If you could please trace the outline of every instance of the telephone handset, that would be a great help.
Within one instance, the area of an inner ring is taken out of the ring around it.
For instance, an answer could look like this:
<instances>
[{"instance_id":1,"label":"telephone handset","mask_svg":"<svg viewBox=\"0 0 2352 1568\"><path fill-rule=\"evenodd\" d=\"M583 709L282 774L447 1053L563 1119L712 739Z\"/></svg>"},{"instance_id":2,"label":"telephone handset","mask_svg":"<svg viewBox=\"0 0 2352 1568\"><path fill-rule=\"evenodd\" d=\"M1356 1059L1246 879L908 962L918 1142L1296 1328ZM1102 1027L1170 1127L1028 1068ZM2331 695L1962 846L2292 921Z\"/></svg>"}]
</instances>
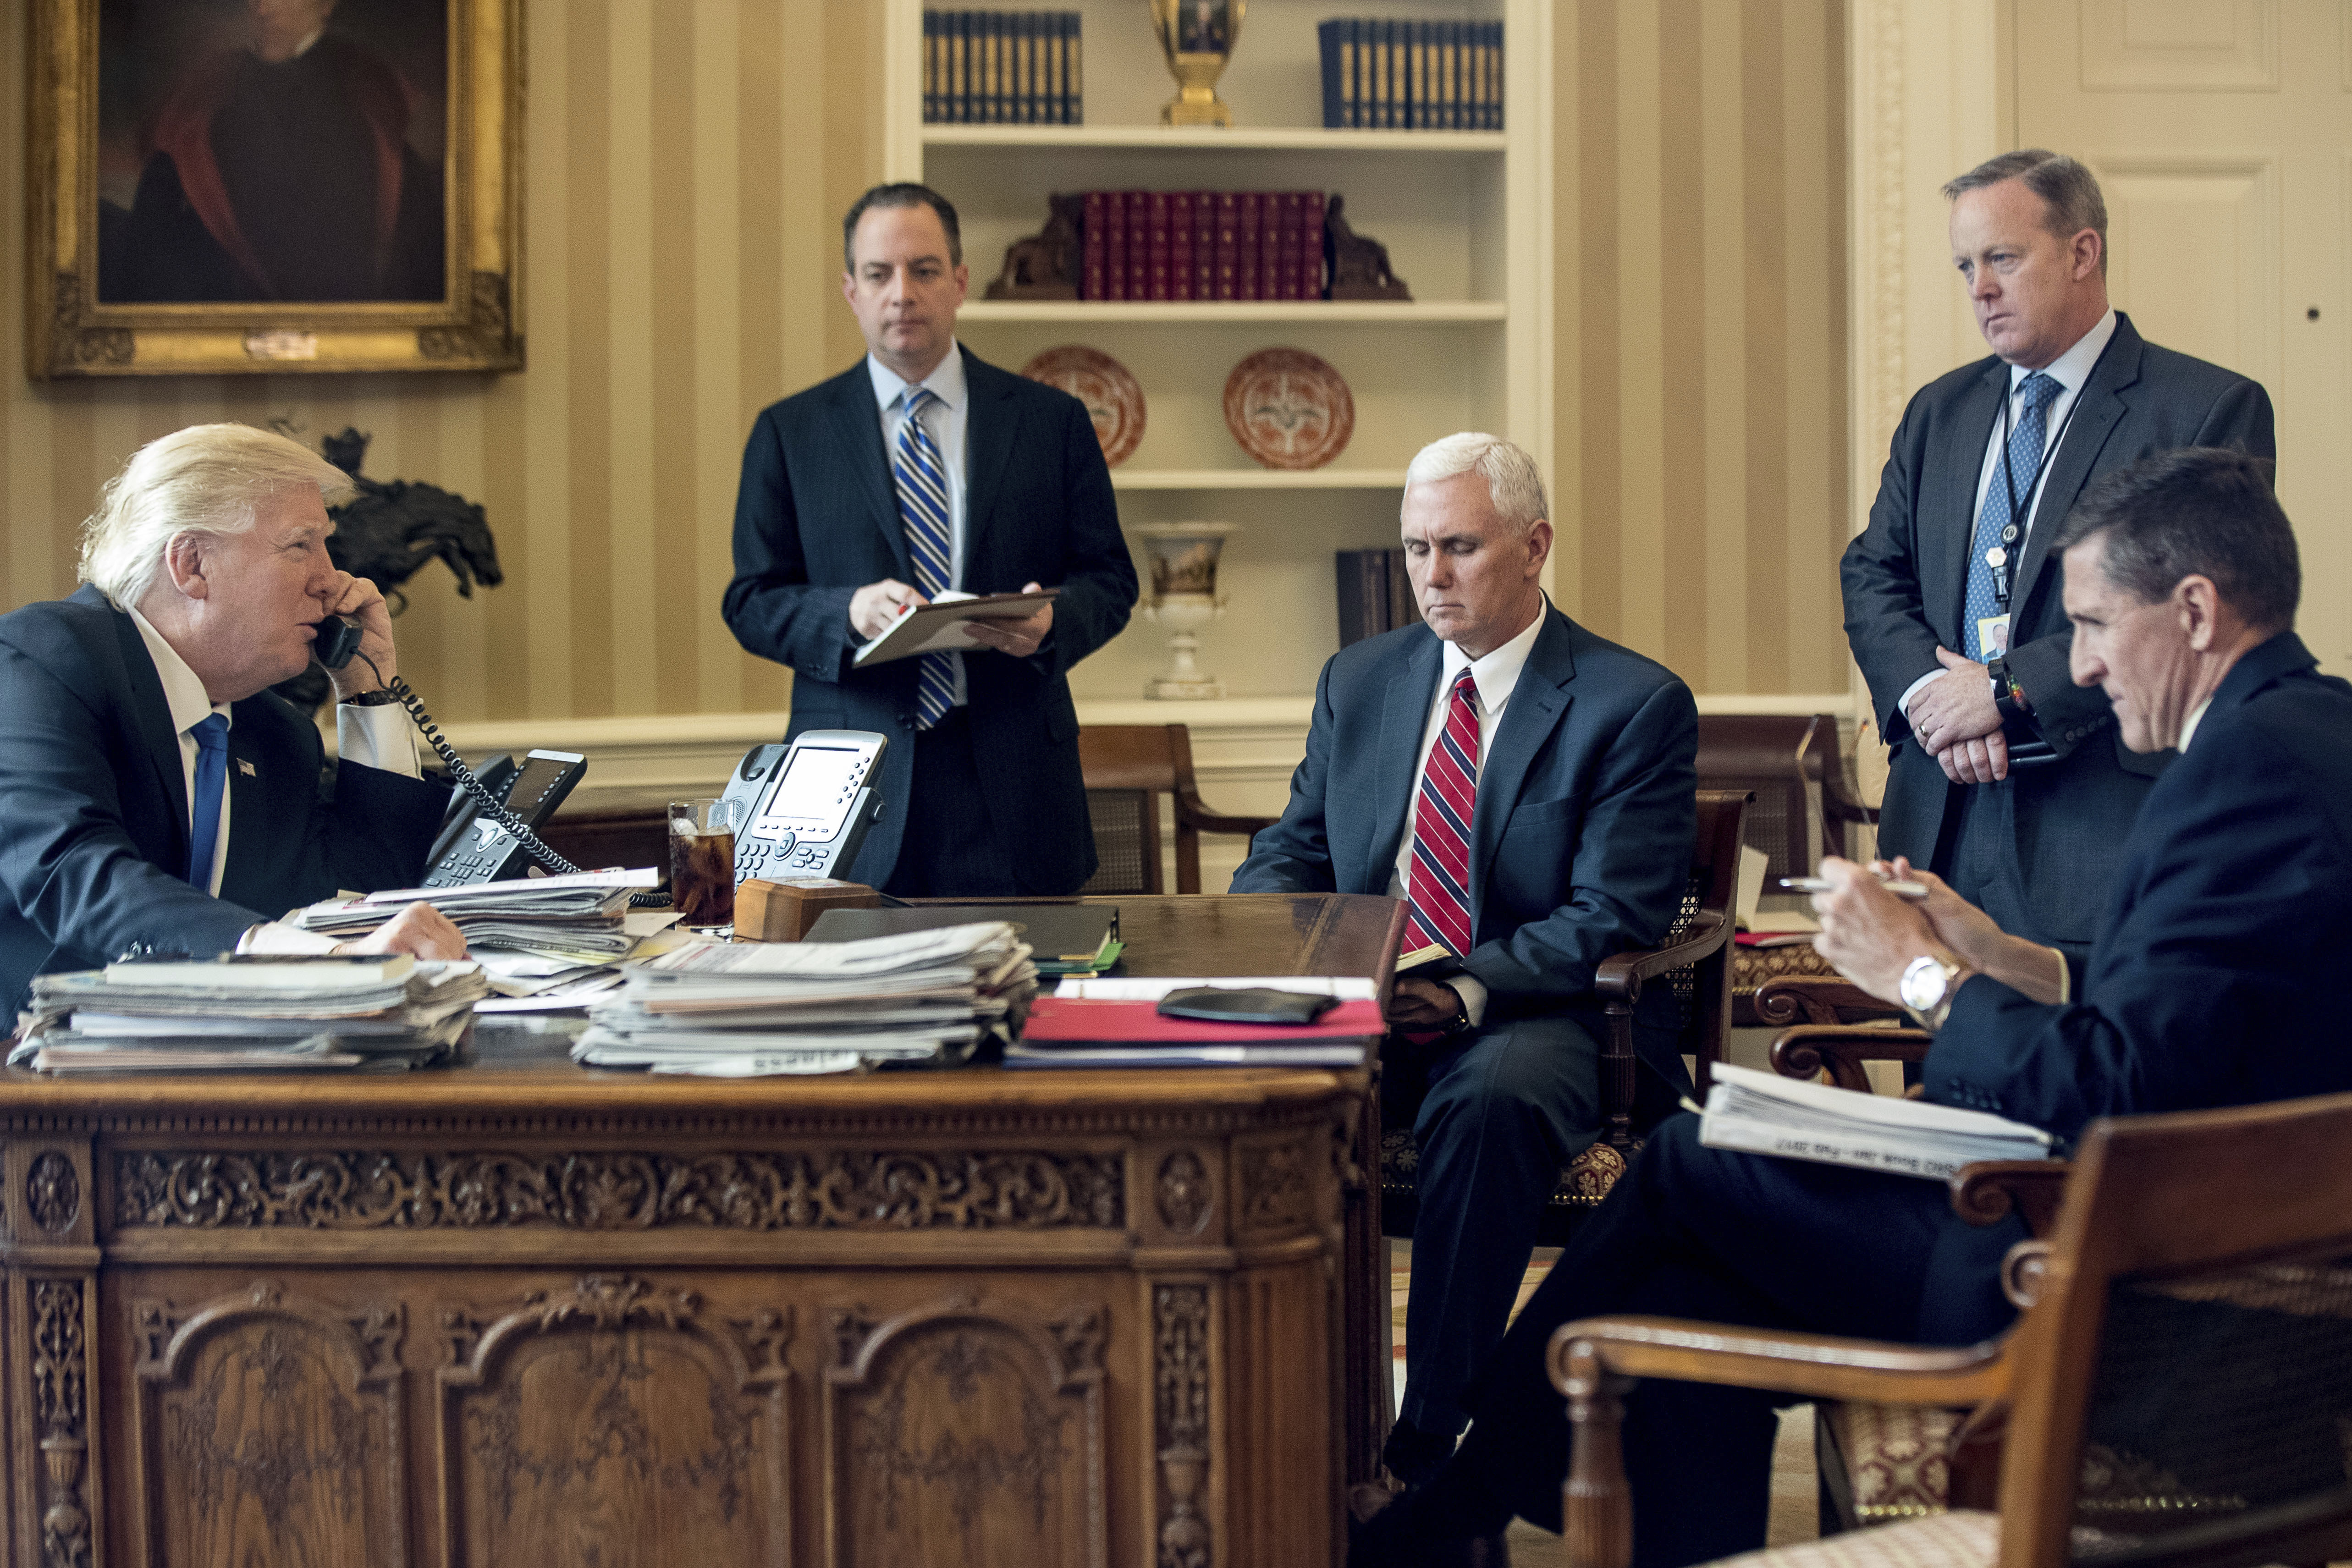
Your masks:
<instances>
[{"instance_id":1,"label":"telephone handset","mask_svg":"<svg viewBox=\"0 0 2352 1568\"><path fill-rule=\"evenodd\" d=\"M536 860L558 875L579 874L580 869L548 847L532 831L552 814L585 770L585 758L576 754L534 750L499 793L480 780L446 741L407 684L395 676L383 684L405 709L457 782L477 802L472 820L450 841L446 825L423 886L457 886L523 874L529 860ZM331 615L319 624L312 653L324 667L339 670L355 655L375 671L374 663L360 651L361 627L357 622Z\"/></svg>"},{"instance_id":2,"label":"telephone handset","mask_svg":"<svg viewBox=\"0 0 2352 1568\"><path fill-rule=\"evenodd\" d=\"M788 745L755 747L738 768L737 776L759 791L756 804L736 831L736 880L835 877L853 861L881 807L870 782L887 741L880 733L848 730L805 731Z\"/></svg>"}]
</instances>

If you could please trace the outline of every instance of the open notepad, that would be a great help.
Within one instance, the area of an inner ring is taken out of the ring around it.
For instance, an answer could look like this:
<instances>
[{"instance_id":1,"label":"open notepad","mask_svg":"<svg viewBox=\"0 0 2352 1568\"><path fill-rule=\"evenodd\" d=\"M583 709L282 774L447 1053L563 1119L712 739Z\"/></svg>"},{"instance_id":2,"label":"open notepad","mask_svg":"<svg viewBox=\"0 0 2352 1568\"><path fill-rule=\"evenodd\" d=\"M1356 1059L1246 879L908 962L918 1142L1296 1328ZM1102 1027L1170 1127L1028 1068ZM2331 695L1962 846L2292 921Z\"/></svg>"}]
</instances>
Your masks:
<instances>
[{"instance_id":1,"label":"open notepad","mask_svg":"<svg viewBox=\"0 0 2352 1568\"><path fill-rule=\"evenodd\" d=\"M928 605L905 607L897 619L878 635L860 646L853 659L853 667L862 668L929 652L970 650L981 646L968 633L973 621L1027 619L1055 599L1061 590L1049 588L1029 592L976 596L956 591L942 591Z\"/></svg>"},{"instance_id":2,"label":"open notepad","mask_svg":"<svg viewBox=\"0 0 2352 1568\"><path fill-rule=\"evenodd\" d=\"M1766 1154L1941 1180L1974 1161L2053 1158L2063 1153L2051 1134L2032 1126L1994 1115L1907 1099L1851 1092L1729 1065L1717 1065L1701 1124L1700 1142L1709 1147Z\"/></svg>"}]
</instances>

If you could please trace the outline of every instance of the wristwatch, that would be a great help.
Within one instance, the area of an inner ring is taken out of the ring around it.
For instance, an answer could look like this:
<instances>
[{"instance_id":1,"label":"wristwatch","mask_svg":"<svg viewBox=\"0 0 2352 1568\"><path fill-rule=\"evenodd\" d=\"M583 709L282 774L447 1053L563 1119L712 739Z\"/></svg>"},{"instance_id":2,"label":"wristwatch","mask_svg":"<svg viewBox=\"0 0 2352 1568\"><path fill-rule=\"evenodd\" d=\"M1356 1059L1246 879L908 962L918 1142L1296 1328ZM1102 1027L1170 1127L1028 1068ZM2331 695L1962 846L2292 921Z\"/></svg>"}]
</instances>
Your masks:
<instances>
[{"instance_id":1,"label":"wristwatch","mask_svg":"<svg viewBox=\"0 0 2352 1568\"><path fill-rule=\"evenodd\" d=\"M1897 992L1906 1010L1918 1026L1931 1032L1939 1030L1948 1014L1958 978L1968 972L1963 966L1941 955L1923 955L1913 959L1903 971Z\"/></svg>"},{"instance_id":2,"label":"wristwatch","mask_svg":"<svg viewBox=\"0 0 2352 1568\"><path fill-rule=\"evenodd\" d=\"M379 687L342 700L342 706L391 706L399 700L389 688Z\"/></svg>"},{"instance_id":3,"label":"wristwatch","mask_svg":"<svg viewBox=\"0 0 2352 1568\"><path fill-rule=\"evenodd\" d=\"M1466 1002L1462 997L1458 989L1450 986L1446 988L1456 996L1456 1006L1452 1016L1444 1026L1444 1031L1449 1036L1460 1033L1470 1029L1472 1025Z\"/></svg>"}]
</instances>

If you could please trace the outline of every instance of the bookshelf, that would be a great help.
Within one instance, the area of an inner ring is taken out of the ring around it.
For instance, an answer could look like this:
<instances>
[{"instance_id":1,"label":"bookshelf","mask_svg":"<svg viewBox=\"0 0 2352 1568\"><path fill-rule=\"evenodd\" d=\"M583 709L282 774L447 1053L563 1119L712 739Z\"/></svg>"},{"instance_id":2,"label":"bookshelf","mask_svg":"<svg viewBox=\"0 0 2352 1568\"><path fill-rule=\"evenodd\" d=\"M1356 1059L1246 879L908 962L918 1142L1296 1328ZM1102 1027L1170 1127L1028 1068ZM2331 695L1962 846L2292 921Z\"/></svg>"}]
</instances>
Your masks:
<instances>
[{"instance_id":1,"label":"bookshelf","mask_svg":"<svg viewBox=\"0 0 2352 1568\"><path fill-rule=\"evenodd\" d=\"M1203 634L1202 659L1234 695L1221 703L1154 703L1163 721L1255 728L1267 712L1292 723L1338 642L1332 552L1392 544L1405 463L1426 440L1461 428L1489 428L1525 445L1552 478L1551 4L1531 0L1254 0L1218 92L1235 110L1235 129L1160 127L1159 110L1173 94L1142 0L1050 0L1083 13L1084 125L947 125L922 121L922 0L889 0L885 23L885 158L888 177L932 183L959 206L972 288L958 332L979 356L1014 371L1048 347L1081 342L1118 358L1142 384L1149 412L1142 444L1112 476L1125 525L1215 517L1244 525L1223 556L1227 616ZM1116 189L1320 190L1343 193L1354 229L1383 243L1413 302L992 302L983 298L1007 246L1042 227L1053 193ZM1506 129L1498 131L1333 131L1322 128L1317 23L1334 15L1504 22ZM1325 469L1285 473L1256 467L1223 429L1221 394L1227 373L1245 355L1274 345L1300 348L1329 361L1349 382L1358 416L1349 446ZM1139 615L1127 632L1072 672L1081 704L1128 706L1165 661L1165 632Z\"/></svg>"}]
</instances>

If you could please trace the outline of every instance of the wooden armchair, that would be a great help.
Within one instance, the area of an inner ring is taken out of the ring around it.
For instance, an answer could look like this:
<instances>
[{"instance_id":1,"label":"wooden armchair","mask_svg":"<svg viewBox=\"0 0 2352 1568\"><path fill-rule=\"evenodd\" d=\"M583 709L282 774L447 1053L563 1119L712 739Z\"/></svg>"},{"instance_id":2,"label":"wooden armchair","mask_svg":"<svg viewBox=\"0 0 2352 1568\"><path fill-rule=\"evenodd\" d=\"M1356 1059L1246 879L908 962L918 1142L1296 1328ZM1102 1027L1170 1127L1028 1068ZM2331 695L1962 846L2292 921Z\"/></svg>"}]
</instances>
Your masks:
<instances>
[{"instance_id":1,"label":"wooden armchair","mask_svg":"<svg viewBox=\"0 0 2352 1568\"><path fill-rule=\"evenodd\" d=\"M1743 840L1768 856L1765 888L1767 908L1790 901L1779 889L1779 877L1810 873L1824 853L1846 854L1849 825L1876 821L1877 810L1858 800L1845 779L1838 723L1833 716L1703 715L1698 721L1697 772L1701 788L1748 790L1756 797L1748 814ZM1733 1022L1753 1028L1751 998L1759 986L1776 976L1828 974L1809 946L1737 948L1733 957Z\"/></svg>"},{"instance_id":2,"label":"wooden armchair","mask_svg":"<svg viewBox=\"0 0 2352 1568\"><path fill-rule=\"evenodd\" d=\"M1538 1245L1561 1246L1581 1218L1602 1200L1641 1144L1632 1122L1637 1068L1633 1032L1633 1014L1645 988L1669 985L1677 996L1682 1050L1695 1058L1701 1093L1722 1056L1729 1025L1728 965L1740 833L1748 797L1741 791L1700 790L1692 863L1680 912L1664 942L1655 947L1618 954L1600 965L1595 980L1607 1017L1599 1087L1603 1123L1601 1138L1566 1166L1538 1229ZM1410 1237L1417 1210L1414 1182L1416 1156L1410 1126L1383 1129L1381 1143L1381 1207L1383 1234Z\"/></svg>"},{"instance_id":3,"label":"wooden armchair","mask_svg":"<svg viewBox=\"0 0 2352 1568\"><path fill-rule=\"evenodd\" d=\"M1623 1391L1644 1375L1773 1390L1820 1399L1966 1406L2006 1422L1994 1498L1852 1537L1731 1559L1744 1568L2055 1567L2093 1560L2151 1568L2322 1563L2352 1555L2352 1500L2345 1456L2352 1418L2352 1094L2229 1110L2099 1121L2084 1135L2052 1239L2020 1244L2004 1265L2004 1286L2026 1311L2008 1334L1969 1348L1937 1349L1654 1319L1592 1319L1563 1325L1549 1345L1552 1381L1568 1400L1573 1455L1564 1490L1568 1559L1577 1568L1627 1568L1633 1513L1617 1441Z\"/></svg>"},{"instance_id":4,"label":"wooden armchair","mask_svg":"<svg viewBox=\"0 0 2352 1568\"><path fill-rule=\"evenodd\" d=\"M1186 725L1157 725L1083 727L1079 736L1081 764L1099 863L1096 876L1080 891L1084 894L1162 894L1166 891L1160 851L1160 795L1171 797L1175 817L1176 893L1201 893L1199 835L1203 831L1253 836L1279 819L1223 814L1210 810L1199 796Z\"/></svg>"}]
</instances>

